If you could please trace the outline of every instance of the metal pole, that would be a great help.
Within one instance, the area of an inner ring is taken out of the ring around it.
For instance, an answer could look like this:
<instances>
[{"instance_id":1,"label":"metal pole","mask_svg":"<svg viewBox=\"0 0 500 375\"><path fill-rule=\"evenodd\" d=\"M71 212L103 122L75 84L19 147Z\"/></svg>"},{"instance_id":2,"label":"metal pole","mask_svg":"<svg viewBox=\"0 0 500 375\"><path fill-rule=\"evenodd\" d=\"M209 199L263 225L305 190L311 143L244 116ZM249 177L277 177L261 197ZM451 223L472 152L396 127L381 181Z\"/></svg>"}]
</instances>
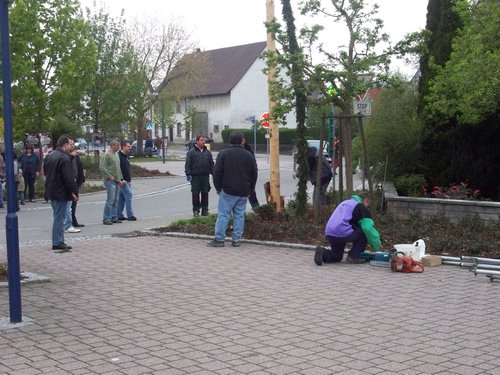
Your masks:
<instances>
[{"instance_id":1,"label":"metal pole","mask_svg":"<svg viewBox=\"0 0 500 375\"><path fill-rule=\"evenodd\" d=\"M1 0L0 17L0 26L2 57L2 68L4 119L4 134L6 162L7 200L6 233L9 288L9 296L10 318L10 323L18 323L22 321L21 291L20 282L20 265L19 252L18 221L16 211L16 200L17 202L13 165L13 132L11 90L11 70L10 51L8 6L9 0Z\"/></svg>"},{"instance_id":2,"label":"metal pole","mask_svg":"<svg viewBox=\"0 0 500 375\"><path fill-rule=\"evenodd\" d=\"M163 164L165 164L165 134L166 130L165 119L164 105L163 98L160 103L161 107L161 112L162 132L162 146L163 160Z\"/></svg>"}]
</instances>

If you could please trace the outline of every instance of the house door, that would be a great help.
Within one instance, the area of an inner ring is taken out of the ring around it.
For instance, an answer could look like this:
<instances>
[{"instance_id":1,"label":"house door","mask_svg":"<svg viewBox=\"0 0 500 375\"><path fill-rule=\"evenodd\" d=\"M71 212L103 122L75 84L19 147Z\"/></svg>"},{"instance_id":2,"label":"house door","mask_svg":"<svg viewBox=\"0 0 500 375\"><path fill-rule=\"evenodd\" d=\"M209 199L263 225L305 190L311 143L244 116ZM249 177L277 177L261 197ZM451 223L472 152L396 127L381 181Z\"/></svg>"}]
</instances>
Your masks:
<instances>
[{"instance_id":1,"label":"house door","mask_svg":"<svg viewBox=\"0 0 500 375\"><path fill-rule=\"evenodd\" d=\"M206 112L197 112L194 118L193 128L192 133L193 137L194 137L201 134L207 136L208 136L208 113Z\"/></svg>"}]
</instances>

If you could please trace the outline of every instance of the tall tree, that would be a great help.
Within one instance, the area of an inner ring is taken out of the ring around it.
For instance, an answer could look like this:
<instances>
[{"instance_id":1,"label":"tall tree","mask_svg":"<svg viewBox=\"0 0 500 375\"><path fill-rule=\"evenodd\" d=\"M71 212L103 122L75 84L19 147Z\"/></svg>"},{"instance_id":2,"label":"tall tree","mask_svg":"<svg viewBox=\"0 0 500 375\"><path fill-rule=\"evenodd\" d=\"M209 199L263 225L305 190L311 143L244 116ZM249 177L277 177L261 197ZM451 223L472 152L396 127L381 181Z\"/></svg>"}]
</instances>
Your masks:
<instances>
[{"instance_id":1,"label":"tall tree","mask_svg":"<svg viewBox=\"0 0 500 375\"><path fill-rule=\"evenodd\" d=\"M86 92L86 121L94 126L94 132L103 131L112 136L120 136L123 124L130 121L130 110L137 92L141 90L145 76L140 73L138 62L133 50L123 37L125 30L125 21L123 17L113 18L101 7L93 10L87 9L87 16L92 38L97 48L93 85Z\"/></svg>"},{"instance_id":2,"label":"tall tree","mask_svg":"<svg viewBox=\"0 0 500 375\"><path fill-rule=\"evenodd\" d=\"M79 3L75 0L13 0L11 12L13 100L13 114L15 126L15 137L20 138L26 133L50 129L56 116L70 120L73 125L83 110L81 103L85 90L91 85L96 50L89 36L89 30L80 12ZM74 125L73 132L80 132L79 128Z\"/></svg>"},{"instance_id":3,"label":"tall tree","mask_svg":"<svg viewBox=\"0 0 500 375\"><path fill-rule=\"evenodd\" d=\"M158 97L150 95L159 91L160 86L173 70L185 54L194 50L195 45L190 39L190 35L177 21L173 20L166 24L156 20L140 21L136 20L127 28L126 40L132 47L137 57L138 64L137 71L143 75L144 80L141 89L137 91L133 101L132 111L135 121L138 139L138 152L142 152L142 142L147 110L153 106Z\"/></svg>"},{"instance_id":4,"label":"tall tree","mask_svg":"<svg viewBox=\"0 0 500 375\"><path fill-rule=\"evenodd\" d=\"M293 46L291 34L282 31L281 25L276 22L268 26L281 48L279 62L283 70L289 71L294 68L293 61L297 61L297 53L318 51L322 64L313 64L314 56L310 55L302 61L309 62L298 68L303 72L302 86L305 93L325 93L327 81L331 83L337 94L331 97L325 96L317 101L319 106L328 102L341 109L339 115L347 116L342 123L343 143L346 155L350 156L351 138L351 127L349 115L351 115L353 99L359 94L364 94L368 88L374 84L374 79L381 80L386 77L391 55L411 51L419 39L419 35L415 33L393 46L388 43L388 35L382 32L383 22L376 17L378 5L369 5L365 0L332 0L328 1L306 0L301 3L300 12L312 19L319 16L325 16L335 23L341 23L349 33L346 41L337 41L338 48L331 50L321 40L324 27L318 24L301 28L298 38L301 45L300 49ZM282 103L296 100L291 94L290 85L284 80L279 80L280 87L279 94ZM294 25L293 19L288 19L284 13L287 30ZM346 159L346 170L352 170L351 159ZM352 180L348 179L347 191L352 193ZM296 91L299 79L292 83L292 89ZM283 7L289 7L289 1L282 0ZM331 35L328 35L326 40L331 40ZM379 52L384 45L384 50ZM300 143L306 142L300 139Z\"/></svg>"},{"instance_id":5,"label":"tall tree","mask_svg":"<svg viewBox=\"0 0 500 375\"><path fill-rule=\"evenodd\" d=\"M500 6L496 0L485 0L470 2L465 0L455 1L454 12L460 15L463 27L457 31L452 43L452 50L448 60L441 66L436 66L434 78L429 81L427 94L424 98L425 102L426 124L423 141L423 149L426 179L431 187L435 185L445 186L449 184L466 181L473 187L482 190L484 196L494 199L500 199L500 176L496 170L500 162L500 120L500 94L498 88L500 84L500 73L498 69L500 62L500 45L498 36L500 32Z\"/></svg>"},{"instance_id":6,"label":"tall tree","mask_svg":"<svg viewBox=\"0 0 500 375\"><path fill-rule=\"evenodd\" d=\"M429 0L427 8L427 14L426 29L428 32L426 35L426 50L421 54L420 61L420 68L419 91L421 100L420 109L423 110L423 98L428 94L429 84L436 74L437 67L443 67L448 60L450 56L452 48L452 41L456 34L457 30L461 27L462 23L459 16L453 9L454 0Z\"/></svg>"}]
</instances>

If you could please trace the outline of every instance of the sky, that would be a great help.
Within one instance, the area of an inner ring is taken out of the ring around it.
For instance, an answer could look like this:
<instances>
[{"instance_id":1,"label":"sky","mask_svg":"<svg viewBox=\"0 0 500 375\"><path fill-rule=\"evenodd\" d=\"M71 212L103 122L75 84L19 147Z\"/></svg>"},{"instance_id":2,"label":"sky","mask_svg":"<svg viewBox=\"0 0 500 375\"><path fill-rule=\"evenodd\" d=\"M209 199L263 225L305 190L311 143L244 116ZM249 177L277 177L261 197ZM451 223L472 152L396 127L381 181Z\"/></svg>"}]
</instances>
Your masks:
<instances>
[{"instance_id":1,"label":"sky","mask_svg":"<svg viewBox=\"0 0 500 375\"><path fill-rule=\"evenodd\" d=\"M126 18L136 18L167 23L172 20L179 20L186 30L191 33L193 41L198 42L201 50L209 50L262 41L266 41L266 31L264 25L266 17L266 0L117 0L79 0L83 7L93 7L93 2L102 3L109 13L117 17L124 8ZM405 34L423 29L425 25L428 0L377 0L380 7L378 17L384 21L384 32L389 34L393 42L401 39ZM390 67L405 74L411 75L416 71L414 67L407 66L403 62L399 62ZM281 0L274 0L276 18L281 19ZM296 4L298 0L291 0Z\"/></svg>"}]
</instances>

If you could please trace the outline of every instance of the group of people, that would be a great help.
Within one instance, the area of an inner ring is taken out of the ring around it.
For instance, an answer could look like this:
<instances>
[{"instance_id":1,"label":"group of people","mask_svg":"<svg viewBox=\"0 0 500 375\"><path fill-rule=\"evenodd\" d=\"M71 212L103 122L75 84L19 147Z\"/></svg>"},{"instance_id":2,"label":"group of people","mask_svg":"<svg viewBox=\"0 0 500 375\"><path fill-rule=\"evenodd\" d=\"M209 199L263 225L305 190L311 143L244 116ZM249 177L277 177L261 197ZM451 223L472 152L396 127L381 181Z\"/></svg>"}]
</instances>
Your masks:
<instances>
[{"instance_id":1,"label":"group of people","mask_svg":"<svg viewBox=\"0 0 500 375\"><path fill-rule=\"evenodd\" d=\"M230 147L223 150L217 155L215 164L210 150L205 146L205 137L201 135L197 136L195 146L189 150L186 156L185 169L186 178L191 184L193 214L195 217L200 215L204 216L208 215L210 183L209 178L212 174L215 189L219 197L217 218L215 226L215 238L206 245L212 247L223 247L227 228L231 215L233 219L232 246L238 247L243 236L246 204L250 196L253 209L259 205L255 192L255 187L257 179L257 163L252 149L246 142L242 134L234 131L230 136Z\"/></svg>"},{"instance_id":2,"label":"group of people","mask_svg":"<svg viewBox=\"0 0 500 375\"><path fill-rule=\"evenodd\" d=\"M258 172L255 156L240 132L233 132L230 136L230 147L219 152L214 163L211 151L205 146L205 137L201 135L196 138L196 144L186 155L185 169L186 177L191 185L193 216L208 215L210 183L209 176L213 175L213 185L219 197L214 239L206 244L210 247L224 247L227 228L231 217L233 218L231 245L236 248L240 246L244 230L247 200L254 198ZM81 184L85 181L81 164L74 148L74 142L68 135L62 135L57 142L57 148L46 157L43 168L46 179L46 190L51 201L54 217L52 232L52 250L67 251L72 248L64 242L64 231L68 232L68 222L74 230L84 225L78 223L75 214ZM345 262L352 263L361 263L365 261L359 257L369 243L374 250L381 249L380 235L376 229L369 210L370 201L367 193L362 193L340 203L329 218L325 230L325 235L330 245L330 249L318 246L314 255L314 261L319 267L324 263L342 262L346 243L353 243ZM103 225L112 225L127 220L133 221L137 220L133 213L131 179L129 156L131 145L126 141L111 140L109 151L101 158L100 167L107 195L103 215ZM127 217L122 215L125 208ZM315 157L311 152L310 158Z\"/></svg>"},{"instance_id":3,"label":"group of people","mask_svg":"<svg viewBox=\"0 0 500 375\"><path fill-rule=\"evenodd\" d=\"M129 157L131 146L130 142L126 141L120 141L115 139L110 142L110 150L100 159L100 170L102 174L107 195L103 215L103 225L110 225L122 223L124 220L133 221L138 220L134 215L132 207L132 201L133 195L131 183L131 171ZM127 216L122 213L125 208Z\"/></svg>"},{"instance_id":4,"label":"group of people","mask_svg":"<svg viewBox=\"0 0 500 375\"><path fill-rule=\"evenodd\" d=\"M206 245L210 247L224 247L227 227L231 216L233 217L232 246L239 248L244 229L244 216L247 200L255 197L255 186L257 178L257 167L255 158L251 149L246 143L241 133L234 132L230 136L231 146L221 151L218 155L214 166L212 155L204 144L205 140L203 136L197 136L195 147L188 152L185 167L186 177L191 184L193 211L194 216L203 215L208 215L208 194L210 190L209 175L213 174L213 183L219 197L217 218L215 226L215 238ZM325 230L325 235L330 245L330 249L318 246L314 255L314 261L319 267L324 263L335 263L343 260L346 243L353 243L347 256L346 262L355 264L365 262L360 256L369 243L374 250L379 250L381 246L380 235L375 226L369 210L370 200L367 193L362 193L340 203L329 218ZM320 197L321 203L325 203L325 192L332 176L331 168L324 158L318 156L316 148L308 148L308 161L310 169L310 179L314 186L317 178L317 168L320 168Z\"/></svg>"},{"instance_id":5,"label":"group of people","mask_svg":"<svg viewBox=\"0 0 500 375\"><path fill-rule=\"evenodd\" d=\"M41 167L41 162L39 156L34 151L34 147L30 144L26 144L23 152L18 158L15 152L13 154L13 166L16 189L16 211L19 211L19 204L25 205L25 197L31 202L35 202L35 186L36 178L40 175ZM3 151L0 155L0 208L4 208L3 185L5 178L5 154Z\"/></svg>"},{"instance_id":6,"label":"group of people","mask_svg":"<svg viewBox=\"0 0 500 375\"><path fill-rule=\"evenodd\" d=\"M43 165L43 172L45 176L45 185L46 197L50 200L53 211L52 240L52 249L61 252L69 251L72 247L65 243L64 233L78 233L84 224L79 223L76 217L76 210L80 189L85 181L83 166L75 149L74 139L67 135L61 135L57 142L57 148L46 156ZM103 216L103 224L121 223L123 219L132 221L137 220L133 214L131 202L132 200L130 164L128 158L131 146L129 142L114 140L110 142L110 151L101 158L100 165L100 170L102 174L107 195ZM123 211L126 206L127 218L123 217Z\"/></svg>"}]
</instances>

